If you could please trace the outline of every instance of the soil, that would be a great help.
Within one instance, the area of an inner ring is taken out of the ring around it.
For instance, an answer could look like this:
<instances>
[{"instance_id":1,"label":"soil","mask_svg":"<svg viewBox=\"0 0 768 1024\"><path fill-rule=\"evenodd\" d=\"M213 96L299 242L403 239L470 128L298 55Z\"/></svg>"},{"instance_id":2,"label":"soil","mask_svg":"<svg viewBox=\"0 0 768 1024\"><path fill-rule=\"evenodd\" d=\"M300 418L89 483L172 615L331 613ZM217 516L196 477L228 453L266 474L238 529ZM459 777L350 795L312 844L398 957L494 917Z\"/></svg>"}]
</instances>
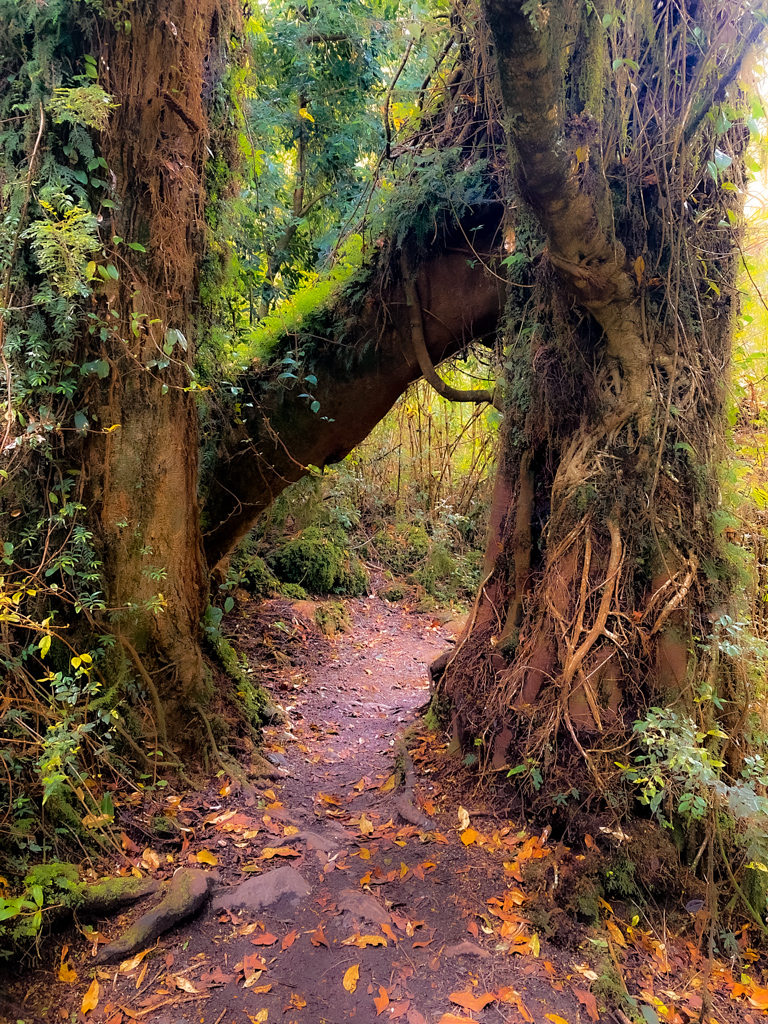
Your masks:
<instances>
[{"instance_id":1,"label":"soil","mask_svg":"<svg viewBox=\"0 0 768 1024\"><path fill-rule=\"evenodd\" d=\"M527 919L526 866L537 863L557 879L558 864L586 859L504 817L503 806L439 732L428 732L420 715L429 700L427 665L454 640L461 623L420 615L371 597L347 603L354 630L326 638L315 629L308 603L269 602L229 618L239 646L249 646L251 667L267 679L285 719L266 730L264 751L275 765L275 779L260 781L257 800L224 775L203 792L166 796L121 810L126 857L116 868L167 879L182 865L212 874L213 899L202 913L161 936L144 955L117 964L94 966L100 947L118 937L156 898L84 935L73 930L51 938L42 958L0 988L0 1021L89 1021L99 1024L246 1024L264 1021L310 1024L399 1020L409 1024L469 1021L539 1024L583 1024L598 1020L626 1024L628 1018L606 1004L606 953L613 957L615 985L643 991L640 1020L688 1024L700 1015L704 958L691 940L685 956L620 919L616 906L604 914L613 928L595 938L575 921L571 949L552 948ZM757 1020L762 1011L727 1003L728 982L714 983L719 1021ZM415 766L413 809L420 826L403 819L404 738ZM178 831L164 842L149 837L160 806ZM82 1001L89 990L96 1004L84 1014Z\"/></svg>"}]
</instances>

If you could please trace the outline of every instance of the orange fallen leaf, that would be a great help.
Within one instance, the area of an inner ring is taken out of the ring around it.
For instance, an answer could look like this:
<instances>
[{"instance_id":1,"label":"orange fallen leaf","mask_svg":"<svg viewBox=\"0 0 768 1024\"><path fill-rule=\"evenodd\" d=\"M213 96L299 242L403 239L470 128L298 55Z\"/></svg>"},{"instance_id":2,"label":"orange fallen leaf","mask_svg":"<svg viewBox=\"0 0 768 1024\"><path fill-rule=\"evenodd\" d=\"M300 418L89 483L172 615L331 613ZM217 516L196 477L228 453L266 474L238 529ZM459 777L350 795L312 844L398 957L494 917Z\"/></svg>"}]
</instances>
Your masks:
<instances>
[{"instance_id":1,"label":"orange fallen leaf","mask_svg":"<svg viewBox=\"0 0 768 1024\"><path fill-rule=\"evenodd\" d=\"M476 996L471 990L454 992L449 995L450 1000L463 1008L478 1011L483 1009L497 998L494 993L487 992Z\"/></svg>"},{"instance_id":2,"label":"orange fallen leaf","mask_svg":"<svg viewBox=\"0 0 768 1024\"><path fill-rule=\"evenodd\" d=\"M467 930L472 934L474 938L479 939L479 929L478 924L474 921L468 923Z\"/></svg>"},{"instance_id":3,"label":"orange fallen leaf","mask_svg":"<svg viewBox=\"0 0 768 1024\"><path fill-rule=\"evenodd\" d=\"M271 859L276 856L287 857L300 856L300 852L292 847L286 846L282 846L280 847L266 847L262 850L261 859Z\"/></svg>"},{"instance_id":4,"label":"orange fallen leaf","mask_svg":"<svg viewBox=\"0 0 768 1024\"><path fill-rule=\"evenodd\" d=\"M312 945L318 947L324 944L327 948L331 948L324 934L322 924L319 924L310 937Z\"/></svg>"},{"instance_id":5,"label":"orange fallen leaf","mask_svg":"<svg viewBox=\"0 0 768 1024\"><path fill-rule=\"evenodd\" d=\"M400 870L399 874L400 880L403 880L408 873L409 869L407 865L403 862L401 862Z\"/></svg>"},{"instance_id":6,"label":"orange fallen leaf","mask_svg":"<svg viewBox=\"0 0 768 1024\"><path fill-rule=\"evenodd\" d=\"M247 1015L252 1023L253 1024L262 1024L267 1021L268 1017L268 1010L265 1008L260 1010L254 1015L248 1013Z\"/></svg>"},{"instance_id":7,"label":"orange fallen leaf","mask_svg":"<svg viewBox=\"0 0 768 1024\"><path fill-rule=\"evenodd\" d=\"M605 925L614 941L624 948L626 948L627 944L623 934L616 924L612 921L606 919Z\"/></svg>"},{"instance_id":8,"label":"orange fallen leaf","mask_svg":"<svg viewBox=\"0 0 768 1024\"><path fill-rule=\"evenodd\" d=\"M250 991L254 994L265 994L270 992L273 984L269 983L264 985L251 987Z\"/></svg>"},{"instance_id":9,"label":"orange fallen leaf","mask_svg":"<svg viewBox=\"0 0 768 1024\"><path fill-rule=\"evenodd\" d=\"M307 1003L305 999L296 993L292 993L288 1004L285 1009L302 1009L306 1007Z\"/></svg>"},{"instance_id":10,"label":"orange fallen leaf","mask_svg":"<svg viewBox=\"0 0 768 1024\"><path fill-rule=\"evenodd\" d=\"M596 1004L596 1000L593 994L587 990L573 988L573 991L576 996L585 1007L592 1021L595 1022L599 1020L599 1015Z\"/></svg>"},{"instance_id":11,"label":"orange fallen leaf","mask_svg":"<svg viewBox=\"0 0 768 1024\"><path fill-rule=\"evenodd\" d=\"M359 964L355 964L347 969L344 975L343 982L344 989L351 994L355 992L359 978Z\"/></svg>"},{"instance_id":12,"label":"orange fallen leaf","mask_svg":"<svg viewBox=\"0 0 768 1024\"><path fill-rule=\"evenodd\" d=\"M80 1011L84 1014L96 1008L99 1002L100 988L98 980L94 979L83 998Z\"/></svg>"},{"instance_id":13,"label":"orange fallen leaf","mask_svg":"<svg viewBox=\"0 0 768 1024\"><path fill-rule=\"evenodd\" d=\"M390 925L386 923L382 923L380 926L383 933L392 941L397 944L399 940Z\"/></svg>"},{"instance_id":14,"label":"orange fallen leaf","mask_svg":"<svg viewBox=\"0 0 768 1024\"><path fill-rule=\"evenodd\" d=\"M551 1024L568 1024L568 1021L556 1014L546 1014L545 1016L547 1020L551 1022Z\"/></svg>"},{"instance_id":15,"label":"orange fallen leaf","mask_svg":"<svg viewBox=\"0 0 768 1024\"><path fill-rule=\"evenodd\" d=\"M294 929L285 936L282 941L281 945L281 949L284 950L288 949L295 941L298 938L299 934L298 930Z\"/></svg>"},{"instance_id":16,"label":"orange fallen leaf","mask_svg":"<svg viewBox=\"0 0 768 1024\"><path fill-rule=\"evenodd\" d=\"M435 841L442 844L448 845L449 841L447 837L440 831L435 831L433 834Z\"/></svg>"},{"instance_id":17,"label":"orange fallen leaf","mask_svg":"<svg viewBox=\"0 0 768 1024\"><path fill-rule=\"evenodd\" d=\"M445 1013L438 1022L438 1024L475 1024L472 1018L459 1017L451 1013Z\"/></svg>"},{"instance_id":18,"label":"orange fallen leaf","mask_svg":"<svg viewBox=\"0 0 768 1024\"><path fill-rule=\"evenodd\" d=\"M272 945L277 941L277 937L270 933L266 932L254 936L251 940L251 944L256 945Z\"/></svg>"},{"instance_id":19,"label":"orange fallen leaf","mask_svg":"<svg viewBox=\"0 0 768 1024\"><path fill-rule=\"evenodd\" d=\"M71 966L68 961L63 961L60 965L58 973L58 977L61 982L68 984L72 984L76 982L78 977L76 971Z\"/></svg>"},{"instance_id":20,"label":"orange fallen leaf","mask_svg":"<svg viewBox=\"0 0 768 1024\"><path fill-rule=\"evenodd\" d=\"M381 986L379 988L379 993L378 997L374 997L374 1002L377 1012L378 1017L386 1008L389 1004L389 996L387 990Z\"/></svg>"},{"instance_id":21,"label":"orange fallen leaf","mask_svg":"<svg viewBox=\"0 0 768 1024\"><path fill-rule=\"evenodd\" d=\"M503 987L497 991L497 997L500 1002L514 1004L517 1008L519 1013L528 1024L533 1024L533 1018L523 1001L518 991L512 987Z\"/></svg>"},{"instance_id":22,"label":"orange fallen leaf","mask_svg":"<svg viewBox=\"0 0 768 1024\"><path fill-rule=\"evenodd\" d=\"M461 840L464 845L467 846L475 842L479 835L475 830L470 827L464 830L461 835Z\"/></svg>"}]
</instances>

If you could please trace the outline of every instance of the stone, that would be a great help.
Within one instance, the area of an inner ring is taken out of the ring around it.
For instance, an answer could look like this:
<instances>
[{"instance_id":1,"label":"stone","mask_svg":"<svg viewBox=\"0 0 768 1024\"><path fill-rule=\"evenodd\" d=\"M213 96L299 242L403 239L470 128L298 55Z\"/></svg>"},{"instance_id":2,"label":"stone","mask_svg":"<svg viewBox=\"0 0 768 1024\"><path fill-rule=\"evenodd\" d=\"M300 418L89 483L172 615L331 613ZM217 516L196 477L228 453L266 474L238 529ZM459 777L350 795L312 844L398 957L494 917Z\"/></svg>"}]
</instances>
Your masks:
<instances>
[{"instance_id":1,"label":"stone","mask_svg":"<svg viewBox=\"0 0 768 1024\"><path fill-rule=\"evenodd\" d=\"M214 910L234 910L244 909L259 912L284 900L296 903L311 892L311 887L299 872L293 867L287 865L246 880L230 891L219 895L213 900L212 906Z\"/></svg>"},{"instance_id":2,"label":"stone","mask_svg":"<svg viewBox=\"0 0 768 1024\"><path fill-rule=\"evenodd\" d=\"M183 868L176 872L161 902L152 910L142 916L116 941L104 947L95 962L101 964L124 959L145 947L161 934L200 910L208 898L209 888L213 881L208 873L197 869Z\"/></svg>"},{"instance_id":3,"label":"stone","mask_svg":"<svg viewBox=\"0 0 768 1024\"><path fill-rule=\"evenodd\" d=\"M391 922L391 916L381 904L372 896L351 889L347 889L342 891L336 902L338 909L348 912L353 918L377 925Z\"/></svg>"},{"instance_id":4,"label":"stone","mask_svg":"<svg viewBox=\"0 0 768 1024\"><path fill-rule=\"evenodd\" d=\"M329 836L325 836L315 832L309 831L302 831L297 834L292 835L286 838L291 843L300 842L304 842L309 850L318 850L325 853L332 853L342 848L342 843L336 838Z\"/></svg>"},{"instance_id":5,"label":"stone","mask_svg":"<svg viewBox=\"0 0 768 1024\"><path fill-rule=\"evenodd\" d=\"M491 954L486 950L469 941L464 941L455 945L449 946L444 949L444 955L448 957L456 957L464 955L476 956L486 958L491 957Z\"/></svg>"}]
</instances>

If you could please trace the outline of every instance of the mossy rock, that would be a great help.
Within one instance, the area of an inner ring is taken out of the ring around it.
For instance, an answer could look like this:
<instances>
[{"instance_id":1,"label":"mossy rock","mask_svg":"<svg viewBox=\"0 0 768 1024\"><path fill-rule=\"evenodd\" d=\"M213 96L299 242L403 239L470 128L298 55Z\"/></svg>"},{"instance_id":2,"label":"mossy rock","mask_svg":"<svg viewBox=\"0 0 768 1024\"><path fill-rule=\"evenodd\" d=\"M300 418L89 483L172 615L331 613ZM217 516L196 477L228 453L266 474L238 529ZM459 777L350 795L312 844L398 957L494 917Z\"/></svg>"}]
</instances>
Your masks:
<instances>
[{"instance_id":1,"label":"mossy rock","mask_svg":"<svg viewBox=\"0 0 768 1024\"><path fill-rule=\"evenodd\" d=\"M270 565L283 585L299 585L308 593L322 594L337 593L357 596L367 591L368 577L361 562L327 537L319 527L309 527L298 537L287 542L269 557Z\"/></svg>"},{"instance_id":2,"label":"mossy rock","mask_svg":"<svg viewBox=\"0 0 768 1024\"><path fill-rule=\"evenodd\" d=\"M430 539L423 526L400 524L389 526L374 535L373 542L382 564L396 574L404 574L414 570L425 560L430 548Z\"/></svg>"},{"instance_id":3,"label":"mossy rock","mask_svg":"<svg viewBox=\"0 0 768 1024\"><path fill-rule=\"evenodd\" d=\"M353 625L348 610L342 602L326 602L318 607L315 612L315 621L319 629L327 636L332 637L341 632L351 632Z\"/></svg>"},{"instance_id":4,"label":"mossy rock","mask_svg":"<svg viewBox=\"0 0 768 1024\"><path fill-rule=\"evenodd\" d=\"M280 591L280 582L274 573L267 565L263 558L256 555L250 555L239 570L242 575L242 586L254 597L258 599L265 599L275 595Z\"/></svg>"}]
</instances>

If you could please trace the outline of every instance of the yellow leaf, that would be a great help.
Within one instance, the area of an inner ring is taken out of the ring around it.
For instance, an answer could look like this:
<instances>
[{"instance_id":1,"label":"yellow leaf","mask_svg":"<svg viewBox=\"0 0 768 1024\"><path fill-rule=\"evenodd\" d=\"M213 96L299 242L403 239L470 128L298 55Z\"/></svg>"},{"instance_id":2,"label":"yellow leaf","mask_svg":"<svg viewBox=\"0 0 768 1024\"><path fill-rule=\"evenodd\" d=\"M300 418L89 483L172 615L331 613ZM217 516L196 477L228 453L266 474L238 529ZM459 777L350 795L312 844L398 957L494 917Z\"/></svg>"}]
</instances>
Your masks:
<instances>
[{"instance_id":1,"label":"yellow leaf","mask_svg":"<svg viewBox=\"0 0 768 1024\"><path fill-rule=\"evenodd\" d=\"M94 979L83 998L80 1011L84 1014L96 1008L99 1001L100 987L97 979Z\"/></svg>"},{"instance_id":2,"label":"yellow leaf","mask_svg":"<svg viewBox=\"0 0 768 1024\"><path fill-rule=\"evenodd\" d=\"M529 942L530 948L534 956L538 958L540 955L540 941L538 936L535 932Z\"/></svg>"},{"instance_id":3,"label":"yellow leaf","mask_svg":"<svg viewBox=\"0 0 768 1024\"><path fill-rule=\"evenodd\" d=\"M217 866L219 862L217 856L207 850L203 849L197 853L196 858L198 862L213 866Z\"/></svg>"},{"instance_id":4,"label":"yellow leaf","mask_svg":"<svg viewBox=\"0 0 768 1024\"><path fill-rule=\"evenodd\" d=\"M248 1014L249 1019L255 1024L260 1024L268 1020L268 1011L267 1008L259 1010L255 1015Z\"/></svg>"},{"instance_id":5,"label":"yellow leaf","mask_svg":"<svg viewBox=\"0 0 768 1024\"><path fill-rule=\"evenodd\" d=\"M150 947L131 958L121 963L119 969L119 973L124 974L129 973L139 965L139 964L154 947Z\"/></svg>"},{"instance_id":6,"label":"yellow leaf","mask_svg":"<svg viewBox=\"0 0 768 1024\"><path fill-rule=\"evenodd\" d=\"M401 862L400 873L400 879L402 880L408 872L408 866L403 862Z\"/></svg>"},{"instance_id":7,"label":"yellow leaf","mask_svg":"<svg viewBox=\"0 0 768 1024\"><path fill-rule=\"evenodd\" d=\"M359 980L359 964L356 964L348 968L344 975L343 982L344 989L351 994L355 992L358 980Z\"/></svg>"},{"instance_id":8,"label":"yellow leaf","mask_svg":"<svg viewBox=\"0 0 768 1024\"><path fill-rule=\"evenodd\" d=\"M361 814L359 825L360 832L364 835L370 835L374 830L374 826L372 822L365 817L365 813Z\"/></svg>"},{"instance_id":9,"label":"yellow leaf","mask_svg":"<svg viewBox=\"0 0 768 1024\"><path fill-rule=\"evenodd\" d=\"M473 829L468 827L462 832L461 839L463 844L467 846L475 842L478 837L478 833Z\"/></svg>"},{"instance_id":10,"label":"yellow leaf","mask_svg":"<svg viewBox=\"0 0 768 1024\"><path fill-rule=\"evenodd\" d=\"M588 155L588 151L587 147L579 146L575 152L576 158L579 164L584 163L586 160Z\"/></svg>"},{"instance_id":11,"label":"yellow leaf","mask_svg":"<svg viewBox=\"0 0 768 1024\"><path fill-rule=\"evenodd\" d=\"M358 852L358 856L362 859L367 860L371 858L371 852L369 848L362 847Z\"/></svg>"},{"instance_id":12,"label":"yellow leaf","mask_svg":"<svg viewBox=\"0 0 768 1024\"><path fill-rule=\"evenodd\" d=\"M545 1016L547 1020L551 1022L551 1024L568 1024L568 1021L556 1014L546 1014Z\"/></svg>"},{"instance_id":13,"label":"yellow leaf","mask_svg":"<svg viewBox=\"0 0 768 1024\"><path fill-rule=\"evenodd\" d=\"M299 834L300 830L297 826L293 825L284 826L284 835L289 836Z\"/></svg>"},{"instance_id":14,"label":"yellow leaf","mask_svg":"<svg viewBox=\"0 0 768 1024\"><path fill-rule=\"evenodd\" d=\"M160 862L158 854L150 848L146 848L143 852L142 857L142 866L149 870L156 870L160 867Z\"/></svg>"},{"instance_id":15,"label":"yellow leaf","mask_svg":"<svg viewBox=\"0 0 768 1024\"><path fill-rule=\"evenodd\" d=\"M174 976L170 975L169 978L175 985L179 989L190 994L197 994L199 991L190 980L181 976Z\"/></svg>"},{"instance_id":16,"label":"yellow leaf","mask_svg":"<svg viewBox=\"0 0 768 1024\"><path fill-rule=\"evenodd\" d=\"M77 981L77 972L72 968L68 962L62 962L59 969L58 976L59 980L64 983L71 984Z\"/></svg>"},{"instance_id":17,"label":"yellow leaf","mask_svg":"<svg viewBox=\"0 0 768 1024\"><path fill-rule=\"evenodd\" d=\"M364 948L368 946L387 946L386 940L382 936L374 935L366 935L362 936L356 934L342 941L341 945L349 946L353 945L360 948Z\"/></svg>"},{"instance_id":18,"label":"yellow leaf","mask_svg":"<svg viewBox=\"0 0 768 1024\"><path fill-rule=\"evenodd\" d=\"M306 107L302 107L299 111L299 116L313 123L315 119L309 112Z\"/></svg>"},{"instance_id":19,"label":"yellow leaf","mask_svg":"<svg viewBox=\"0 0 768 1024\"><path fill-rule=\"evenodd\" d=\"M606 921L605 923L606 927L614 940L616 942L622 947L626 948L627 944L621 931L612 921Z\"/></svg>"},{"instance_id":20,"label":"yellow leaf","mask_svg":"<svg viewBox=\"0 0 768 1024\"><path fill-rule=\"evenodd\" d=\"M637 279L638 285L640 284L642 279L645 268L645 262L643 256L638 256L634 263L634 269L635 275Z\"/></svg>"},{"instance_id":21,"label":"yellow leaf","mask_svg":"<svg viewBox=\"0 0 768 1024\"><path fill-rule=\"evenodd\" d=\"M282 846L276 848L266 847L262 850L261 859L271 859L276 856L299 856L299 851L289 846Z\"/></svg>"},{"instance_id":22,"label":"yellow leaf","mask_svg":"<svg viewBox=\"0 0 768 1024\"><path fill-rule=\"evenodd\" d=\"M380 793L388 793L394 790L395 786L396 778L395 774L392 774L379 788Z\"/></svg>"}]
</instances>

